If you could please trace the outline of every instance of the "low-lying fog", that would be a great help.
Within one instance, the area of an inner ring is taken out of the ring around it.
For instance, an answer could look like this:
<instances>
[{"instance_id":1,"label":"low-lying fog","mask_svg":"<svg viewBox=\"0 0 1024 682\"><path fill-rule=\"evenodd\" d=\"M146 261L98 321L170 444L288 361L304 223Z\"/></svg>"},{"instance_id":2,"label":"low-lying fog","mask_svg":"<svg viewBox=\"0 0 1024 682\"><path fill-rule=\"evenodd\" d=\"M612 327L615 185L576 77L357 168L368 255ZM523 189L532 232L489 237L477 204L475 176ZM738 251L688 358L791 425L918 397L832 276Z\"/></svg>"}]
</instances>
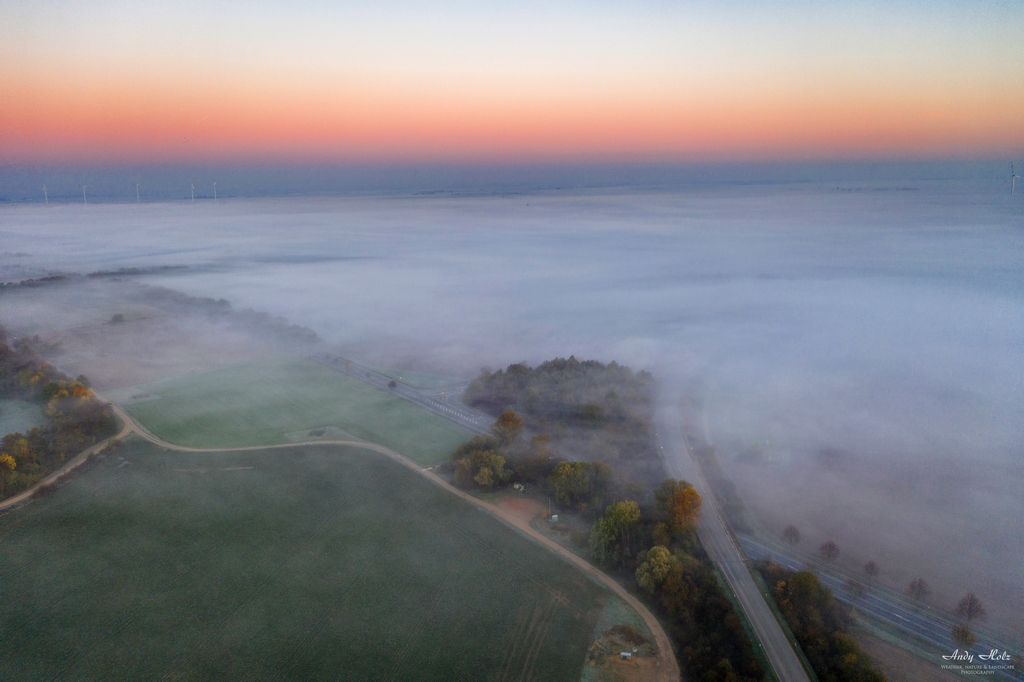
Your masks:
<instances>
[{"instance_id":1,"label":"low-lying fog","mask_svg":"<svg viewBox=\"0 0 1024 682\"><path fill-rule=\"evenodd\" d=\"M1024 257L1024 196L1009 197L1000 186L918 182L904 185L729 187L662 193L322 199L269 199L142 205L13 206L0 209L0 280L9 281L55 272L184 265L189 268L132 276L138 280L277 314L309 327L359 361L473 375L482 367L575 355L649 368L669 387L698 386L705 404L707 431L745 499L768 534L794 522L810 550L832 537L852 569L873 558L882 569L882 581L898 589L920 574L933 586L933 603L948 607L969 589L977 592L989 610L991 626L1024 641ZM743 457L756 443L762 455Z\"/></svg>"}]
</instances>

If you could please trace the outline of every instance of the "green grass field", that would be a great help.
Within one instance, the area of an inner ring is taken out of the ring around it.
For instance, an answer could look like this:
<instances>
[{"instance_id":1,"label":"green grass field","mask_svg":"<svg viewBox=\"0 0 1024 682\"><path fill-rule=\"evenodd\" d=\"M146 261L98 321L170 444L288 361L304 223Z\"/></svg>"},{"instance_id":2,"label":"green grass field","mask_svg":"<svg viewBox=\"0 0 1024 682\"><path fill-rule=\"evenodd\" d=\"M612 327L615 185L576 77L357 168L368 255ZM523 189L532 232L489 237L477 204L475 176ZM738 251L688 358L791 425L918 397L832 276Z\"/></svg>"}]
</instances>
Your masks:
<instances>
[{"instance_id":1,"label":"green grass field","mask_svg":"<svg viewBox=\"0 0 1024 682\"><path fill-rule=\"evenodd\" d=\"M407 401L310 360L295 358L233 366L187 377L161 381L117 392L126 396L146 392L160 396L157 400L121 403L125 409L156 435L170 442L191 447L224 447L275 444L295 441L285 435L307 429L333 426L359 438L389 447L426 466L436 464L449 456L456 446L473 436L469 431Z\"/></svg>"},{"instance_id":2,"label":"green grass field","mask_svg":"<svg viewBox=\"0 0 1024 682\"><path fill-rule=\"evenodd\" d=\"M0 680L520 680L579 680L586 652L609 593L565 562L498 521L387 458L357 448L320 446L239 453L178 454L133 439L92 465L56 492L0 517Z\"/></svg>"}]
</instances>

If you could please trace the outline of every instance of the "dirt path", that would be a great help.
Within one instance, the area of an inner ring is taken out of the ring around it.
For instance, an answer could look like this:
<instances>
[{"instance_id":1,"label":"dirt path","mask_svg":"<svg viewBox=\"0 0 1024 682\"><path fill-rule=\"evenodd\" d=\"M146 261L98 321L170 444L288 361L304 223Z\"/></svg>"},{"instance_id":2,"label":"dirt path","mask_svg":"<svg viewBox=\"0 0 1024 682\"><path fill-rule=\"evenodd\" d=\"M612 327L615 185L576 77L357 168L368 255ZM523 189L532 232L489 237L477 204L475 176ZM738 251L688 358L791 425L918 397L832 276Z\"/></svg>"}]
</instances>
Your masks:
<instances>
[{"instance_id":1,"label":"dirt path","mask_svg":"<svg viewBox=\"0 0 1024 682\"><path fill-rule=\"evenodd\" d=\"M480 500L453 486L435 474L400 454L385 447L364 441L330 440L228 448L194 448L176 445L163 440L143 428L118 406L111 404L118 418L122 420L124 427L114 438L121 439L133 433L146 440L166 449L184 452L208 453L249 451L323 445L338 445L358 447L379 453L418 473L437 485L471 504L483 509L571 563L611 590L639 614L654 637L658 652L653 682L681 682L681 673L672 650L671 642L661 625L649 610L616 581L596 567L532 528L528 522L514 512ZM86 461L88 456L105 448L113 439L109 439L89 448L31 488L16 496L0 503L0 510L31 497L37 489L58 479Z\"/></svg>"},{"instance_id":2,"label":"dirt path","mask_svg":"<svg viewBox=\"0 0 1024 682\"><path fill-rule=\"evenodd\" d=\"M103 450L112 440L124 438L137 430L133 421L117 407L112 405L114 410L124 425L121 431L112 438L102 441L88 448L25 491L0 502L0 511L13 507L32 497L38 489L52 484L87 461L90 455Z\"/></svg>"}]
</instances>

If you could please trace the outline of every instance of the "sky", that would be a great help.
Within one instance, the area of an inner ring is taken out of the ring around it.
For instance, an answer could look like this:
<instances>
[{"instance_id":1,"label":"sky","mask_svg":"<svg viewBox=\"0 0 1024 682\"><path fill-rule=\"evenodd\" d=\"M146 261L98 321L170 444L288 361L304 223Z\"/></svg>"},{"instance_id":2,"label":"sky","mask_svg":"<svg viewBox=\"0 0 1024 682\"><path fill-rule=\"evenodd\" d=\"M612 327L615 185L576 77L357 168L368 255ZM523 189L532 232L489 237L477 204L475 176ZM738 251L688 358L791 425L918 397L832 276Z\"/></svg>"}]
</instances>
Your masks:
<instances>
[{"instance_id":1,"label":"sky","mask_svg":"<svg viewBox=\"0 0 1024 682\"><path fill-rule=\"evenodd\" d=\"M340 163L412 162L669 162L857 159L1000 158L1022 154L1024 142L1024 3L1013 1L868 3L609 2L441 2L309 3L213 1L161 3L84 0L0 1L0 164L237 162Z\"/></svg>"}]
</instances>

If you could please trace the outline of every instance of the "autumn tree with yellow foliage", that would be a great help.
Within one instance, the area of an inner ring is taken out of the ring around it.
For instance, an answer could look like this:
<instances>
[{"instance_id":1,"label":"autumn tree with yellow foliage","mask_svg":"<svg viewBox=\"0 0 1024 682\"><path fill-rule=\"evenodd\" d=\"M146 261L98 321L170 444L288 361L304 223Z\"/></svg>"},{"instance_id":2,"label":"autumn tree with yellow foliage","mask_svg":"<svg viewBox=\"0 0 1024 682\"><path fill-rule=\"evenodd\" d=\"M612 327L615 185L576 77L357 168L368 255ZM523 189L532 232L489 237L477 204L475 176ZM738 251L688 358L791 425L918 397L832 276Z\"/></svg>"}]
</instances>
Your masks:
<instances>
[{"instance_id":1,"label":"autumn tree with yellow foliage","mask_svg":"<svg viewBox=\"0 0 1024 682\"><path fill-rule=\"evenodd\" d=\"M654 492L656 508L664 518L670 532L676 535L681 535L693 532L696 528L696 524L701 512L702 498L696 490L693 485L684 480L666 479Z\"/></svg>"}]
</instances>

